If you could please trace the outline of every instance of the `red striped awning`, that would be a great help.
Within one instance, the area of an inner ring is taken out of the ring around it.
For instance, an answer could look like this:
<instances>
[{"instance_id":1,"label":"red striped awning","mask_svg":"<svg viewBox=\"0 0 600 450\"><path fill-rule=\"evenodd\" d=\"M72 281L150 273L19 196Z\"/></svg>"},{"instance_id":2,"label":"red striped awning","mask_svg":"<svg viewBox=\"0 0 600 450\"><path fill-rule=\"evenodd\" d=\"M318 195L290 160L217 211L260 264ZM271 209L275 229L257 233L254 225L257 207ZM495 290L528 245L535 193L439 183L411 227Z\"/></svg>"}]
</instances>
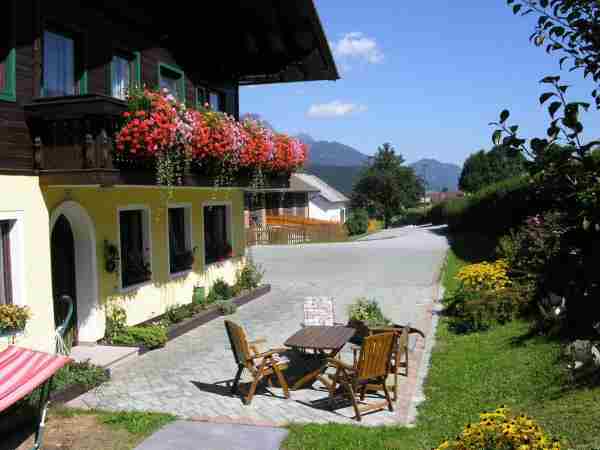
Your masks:
<instances>
[{"instance_id":1,"label":"red striped awning","mask_svg":"<svg viewBox=\"0 0 600 450\"><path fill-rule=\"evenodd\" d=\"M46 381L65 365L71 362L70 358L60 355L51 355L47 353L40 352L14 346L10 346L5 350L0 353L0 412L6 409L16 402L24 397Z\"/></svg>"}]
</instances>

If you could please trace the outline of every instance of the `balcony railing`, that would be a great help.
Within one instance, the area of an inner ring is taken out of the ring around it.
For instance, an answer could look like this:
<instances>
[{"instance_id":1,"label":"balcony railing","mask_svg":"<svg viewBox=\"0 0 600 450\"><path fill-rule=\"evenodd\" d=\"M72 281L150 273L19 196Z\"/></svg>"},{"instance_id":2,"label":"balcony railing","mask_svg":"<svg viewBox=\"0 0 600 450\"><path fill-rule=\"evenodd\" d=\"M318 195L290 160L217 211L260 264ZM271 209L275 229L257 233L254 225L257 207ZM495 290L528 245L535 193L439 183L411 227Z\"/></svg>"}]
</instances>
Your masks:
<instances>
[{"instance_id":1,"label":"balcony railing","mask_svg":"<svg viewBox=\"0 0 600 450\"><path fill-rule=\"evenodd\" d=\"M127 109L126 103L115 98L99 95L85 95L81 96L39 99L24 106L28 123L34 142L34 165L36 170L67 170L112 169L112 137L117 129L121 114Z\"/></svg>"},{"instance_id":2,"label":"balcony railing","mask_svg":"<svg viewBox=\"0 0 600 450\"><path fill-rule=\"evenodd\" d=\"M31 103L24 105L27 122L33 143L33 154L34 168L39 174L41 184L103 185L108 186L118 184L141 185L156 185L156 176L152 168L128 167L118 166L113 163L114 137L119 128L122 115L127 109L127 102L108 96L92 94L80 96L36 99ZM214 186L214 180L199 173L187 170L182 179L183 186ZM274 188L285 188L289 186L289 173L267 178L268 186ZM242 187L250 186L251 174L240 174L234 181L234 185Z\"/></svg>"}]
</instances>

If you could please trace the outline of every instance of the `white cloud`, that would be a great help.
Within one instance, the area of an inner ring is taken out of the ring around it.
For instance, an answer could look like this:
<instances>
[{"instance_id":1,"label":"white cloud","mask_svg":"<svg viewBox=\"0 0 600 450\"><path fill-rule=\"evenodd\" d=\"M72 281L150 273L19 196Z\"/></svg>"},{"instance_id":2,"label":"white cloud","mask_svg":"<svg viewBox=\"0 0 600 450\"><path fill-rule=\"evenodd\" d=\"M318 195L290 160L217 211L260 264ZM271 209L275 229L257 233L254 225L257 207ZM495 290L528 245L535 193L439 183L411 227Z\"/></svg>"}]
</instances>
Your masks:
<instances>
[{"instance_id":1,"label":"white cloud","mask_svg":"<svg viewBox=\"0 0 600 450\"><path fill-rule=\"evenodd\" d=\"M339 41L331 43L331 45L334 55L338 58L342 59L344 58L361 60L373 64L381 63L384 59L384 55L382 51L379 47L375 39L364 35L362 32L350 32L341 37Z\"/></svg>"},{"instance_id":2,"label":"white cloud","mask_svg":"<svg viewBox=\"0 0 600 450\"><path fill-rule=\"evenodd\" d=\"M350 103L346 103L339 100L335 100L328 103L318 104L311 105L306 115L310 118L322 119L320 118L330 118L343 117L351 114L363 112L367 110L367 106Z\"/></svg>"}]
</instances>

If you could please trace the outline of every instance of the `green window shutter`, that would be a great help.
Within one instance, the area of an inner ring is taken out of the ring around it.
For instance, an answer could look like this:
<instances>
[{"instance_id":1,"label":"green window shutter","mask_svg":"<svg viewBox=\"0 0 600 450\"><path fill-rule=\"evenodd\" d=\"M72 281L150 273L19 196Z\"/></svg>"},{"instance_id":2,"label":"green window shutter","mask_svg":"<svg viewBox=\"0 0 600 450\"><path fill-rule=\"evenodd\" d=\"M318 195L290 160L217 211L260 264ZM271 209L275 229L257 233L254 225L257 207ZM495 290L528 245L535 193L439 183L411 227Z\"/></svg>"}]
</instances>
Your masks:
<instances>
[{"instance_id":1,"label":"green window shutter","mask_svg":"<svg viewBox=\"0 0 600 450\"><path fill-rule=\"evenodd\" d=\"M16 102L16 49L12 48L4 61L5 77L5 85L4 89L0 90L0 100L14 102Z\"/></svg>"},{"instance_id":2,"label":"green window shutter","mask_svg":"<svg viewBox=\"0 0 600 450\"><path fill-rule=\"evenodd\" d=\"M141 52L137 51L135 52L134 53L134 76L133 80L134 84L138 88L142 86L142 77L141 56Z\"/></svg>"},{"instance_id":3,"label":"green window shutter","mask_svg":"<svg viewBox=\"0 0 600 450\"><path fill-rule=\"evenodd\" d=\"M78 83L79 89L79 95L84 95L88 93L88 74L86 69L85 68L80 78Z\"/></svg>"},{"instance_id":4,"label":"green window shutter","mask_svg":"<svg viewBox=\"0 0 600 450\"><path fill-rule=\"evenodd\" d=\"M176 86L177 96L180 101L185 104L186 102L185 75L183 71L178 67L170 65L163 63L159 63L158 68L158 73L159 87L161 90L163 86L162 79L168 77L175 81L176 78Z\"/></svg>"}]
</instances>

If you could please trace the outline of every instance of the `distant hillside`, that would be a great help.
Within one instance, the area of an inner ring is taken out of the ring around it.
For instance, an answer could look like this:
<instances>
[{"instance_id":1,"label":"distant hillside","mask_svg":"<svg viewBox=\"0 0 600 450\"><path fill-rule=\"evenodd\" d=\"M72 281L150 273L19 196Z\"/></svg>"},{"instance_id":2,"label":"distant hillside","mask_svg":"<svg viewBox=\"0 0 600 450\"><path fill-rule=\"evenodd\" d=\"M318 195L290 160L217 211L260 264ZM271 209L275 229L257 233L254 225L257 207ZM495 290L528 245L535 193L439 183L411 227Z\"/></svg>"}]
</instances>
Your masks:
<instances>
[{"instance_id":1,"label":"distant hillside","mask_svg":"<svg viewBox=\"0 0 600 450\"><path fill-rule=\"evenodd\" d=\"M305 168L306 172L310 173L320 178L333 187L347 196L350 196L354 183L357 179L363 167L351 166L338 166L316 165L310 165Z\"/></svg>"},{"instance_id":2,"label":"distant hillside","mask_svg":"<svg viewBox=\"0 0 600 450\"><path fill-rule=\"evenodd\" d=\"M307 134L303 133L296 136L301 140L310 146L309 156L309 164L323 166L361 166L368 161L368 156L349 146L335 141L317 141Z\"/></svg>"},{"instance_id":3,"label":"distant hillside","mask_svg":"<svg viewBox=\"0 0 600 450\"><path fill-rule=\"evenodd\" d=\"M427 191L442 191L445 187L450 191L454 191L458 190L458 181L462 170L460 166L454 164L442 163L433 159L422 159L410 165L414 169L416 174L424 178L427 183Z\"/></svg>"}]
</instances>

